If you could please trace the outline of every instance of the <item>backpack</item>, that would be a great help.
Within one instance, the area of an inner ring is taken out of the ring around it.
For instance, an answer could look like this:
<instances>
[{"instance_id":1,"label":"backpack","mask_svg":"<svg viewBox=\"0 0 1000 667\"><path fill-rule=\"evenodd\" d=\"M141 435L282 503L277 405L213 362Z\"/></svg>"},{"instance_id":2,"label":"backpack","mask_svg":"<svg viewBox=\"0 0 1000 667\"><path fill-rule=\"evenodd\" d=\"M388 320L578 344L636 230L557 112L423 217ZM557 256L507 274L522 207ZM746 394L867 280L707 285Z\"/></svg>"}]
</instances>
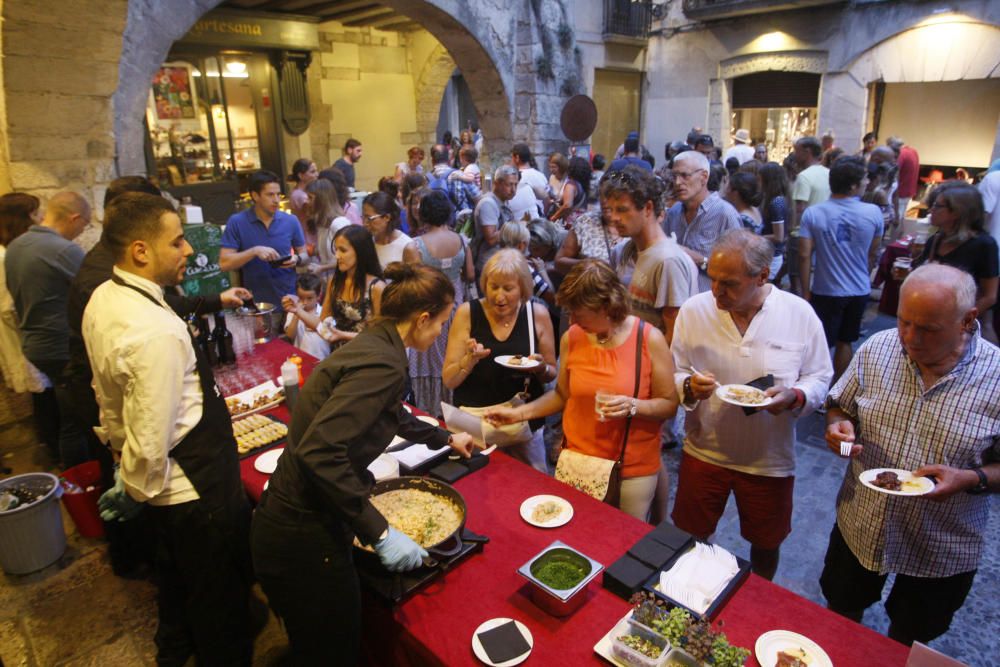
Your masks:
<instances>
[{"instance_id":1,"label":"backpack","mask_svg":"<svg viewBox=\"0 0 1000 667\"><path fill-rule=\"evenodd\" d=\"M428 186L431 190L435 190L444 193L455 207L459 206L455 195L449 183L449 176L457 170L449 168L446 172L443 172L441 176L433 176L429 181Z\"/></svg>"}]
</instances>

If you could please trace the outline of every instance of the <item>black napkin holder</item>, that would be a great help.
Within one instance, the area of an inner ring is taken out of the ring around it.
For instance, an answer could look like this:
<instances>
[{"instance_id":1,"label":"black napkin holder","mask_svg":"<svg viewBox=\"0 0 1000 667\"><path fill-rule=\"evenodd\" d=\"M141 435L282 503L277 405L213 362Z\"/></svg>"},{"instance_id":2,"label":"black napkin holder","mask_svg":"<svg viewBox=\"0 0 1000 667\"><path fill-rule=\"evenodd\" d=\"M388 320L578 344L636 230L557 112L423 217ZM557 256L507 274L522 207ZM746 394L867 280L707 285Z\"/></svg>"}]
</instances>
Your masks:
<instances>
[{"instance_id":1,"label":"black napkin holder","mask_svg":"<svg viewBox=\"0 0 1000 667\"><path fill-rule=\"evenodd\" d=\"M709 606L704 613L697 612L655 589L659 582L659 571L655 572L646 582L644 589L658 598L671 605L683 608L698 620L704 619L713 620L748 577L751 571L750 562L734 554L739 570ZM690 547L685 547L675 553L673 558L660 569L664 571L669 570L682 555L688 551Z\"/></svg>"},{"instance_id":2,"label":"black napkin holder","mask_svg":"<svg viewBox=\"0 0 1000 667\"><path fill-rule=\"evenodd\" d=\"M485 467L489 462L489 456L485 456L476 451L470 458L460 458L456 460L449 459L442 463L430 469L429 475L447 483L451 484L468 475Z\"/></svg>"},{"instance_id":3,"label":"black napkin holder","mask_svg":"<svg viewBox=\"0 0 1000 667\"><path fill-rule=\"evenodd\" d=\"M694 539L692 535L678 528L669 521L663 521L655 527L653 531L648 534L651 538L669 547L675 552L686 549Z\"/></svg>"},{"instance_id":4,"label":"black napkin holder","mask_svg":"<svg viewBox=\"0 0 1000 667\"><path fill-rule=\"evenodd\" d=\"M656 571L644 563L626 554L605 569L602 584L608 590L625 600L629 600L634 593L642 589L644 585Z\"/></svg>"}]
</instances>

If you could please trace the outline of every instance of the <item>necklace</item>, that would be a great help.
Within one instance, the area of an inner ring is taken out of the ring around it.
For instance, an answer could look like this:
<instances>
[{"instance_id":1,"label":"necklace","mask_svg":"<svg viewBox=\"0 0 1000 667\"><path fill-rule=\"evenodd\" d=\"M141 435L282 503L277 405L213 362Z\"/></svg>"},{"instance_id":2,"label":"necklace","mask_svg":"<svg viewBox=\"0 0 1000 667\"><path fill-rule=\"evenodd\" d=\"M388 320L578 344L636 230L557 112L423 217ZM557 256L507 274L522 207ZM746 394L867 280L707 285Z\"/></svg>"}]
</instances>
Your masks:
<instances>
[{"instance_id":1,"label":"necklace","mask_svg":"<svg viewBox=\"0 0 1000 667\"><path fill-rule=\"evenodd\" d=\"M518 309L509 320L510 321L505 322L501 321L498 316L494 313L490 313L496 325L504 329L511 327L515 321L516 321L520 311L520 306L518 306Z\"/></svg>"},{"instance_id":2,"label":"necklace","mask_svg":"<svg viewBox=\"0 0 1000 667\"><path fill-rule=\"evenodd\" d=\"M615 326L605 334L595 334L595 338L598 343L602 345L605 345L615 338L619 331L619 326Z\"/></svg>"}]
</instances>

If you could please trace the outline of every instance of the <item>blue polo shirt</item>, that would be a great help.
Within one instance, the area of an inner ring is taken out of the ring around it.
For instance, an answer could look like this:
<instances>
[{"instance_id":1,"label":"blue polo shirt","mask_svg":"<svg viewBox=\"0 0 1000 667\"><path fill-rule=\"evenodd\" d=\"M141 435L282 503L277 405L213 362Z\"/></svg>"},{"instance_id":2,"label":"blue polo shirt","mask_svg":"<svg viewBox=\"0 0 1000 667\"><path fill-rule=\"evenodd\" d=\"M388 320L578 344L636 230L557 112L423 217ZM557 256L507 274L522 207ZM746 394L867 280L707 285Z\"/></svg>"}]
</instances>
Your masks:
<instances>
[{"instance_id":1,"label":"blue polo shirt","mask_svg":"<svg viewBox=\"0 0 1000 667\"><path fill-rule=\"evenodd\" d=\"M221 241L221 247L241 252L256 246L272 247L281 257L294 253L293 247L304 247L305 241L299 221L293 216L282 211L277 211L269 227L259 220L253 207L229 217ZM295 294L296 269L273 267L267 262L255 257L241 268L243 286L253 292L255 300L267 302L279 307L282 295Z\"/></svg>"}]
</instances>

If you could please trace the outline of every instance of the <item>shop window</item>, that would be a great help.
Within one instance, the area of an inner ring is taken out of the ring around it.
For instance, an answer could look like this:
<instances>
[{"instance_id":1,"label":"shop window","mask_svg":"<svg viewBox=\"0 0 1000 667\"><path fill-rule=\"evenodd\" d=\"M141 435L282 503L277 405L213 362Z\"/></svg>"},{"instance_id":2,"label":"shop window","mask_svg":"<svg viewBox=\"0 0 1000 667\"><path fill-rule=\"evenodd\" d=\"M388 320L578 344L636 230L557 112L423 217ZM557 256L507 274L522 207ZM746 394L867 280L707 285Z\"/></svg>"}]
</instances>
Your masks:
<instances>
[{"instance_id":1,"label":"shop window","mask_svg":"<svg viewBox=\"0 0 1000 667\"><path fill-rule=\"evenodd\" d=\"M153 78L147 109L147 123L149 128L153 163L150 170L163 185L178 186L218 180L260 168L257 122L249 85L246 60L237 54L196 58L180 58L164 64Z\"/></svg>"},{"instance_id":2,"label":"shop window","mask_svg":"<svg viewBox=\"0 0 1000 667\"><path fill-rule=\"evenodd\" d=\"M794 141L801 136L817 136L817 112L820 75L808 73L767 71L738 77L732 80L732 108L731 125L733 129L747 128L755 145L763 142L767 146L770 159L779 162L792 151Z\"/></svg>"}]
</instances>

